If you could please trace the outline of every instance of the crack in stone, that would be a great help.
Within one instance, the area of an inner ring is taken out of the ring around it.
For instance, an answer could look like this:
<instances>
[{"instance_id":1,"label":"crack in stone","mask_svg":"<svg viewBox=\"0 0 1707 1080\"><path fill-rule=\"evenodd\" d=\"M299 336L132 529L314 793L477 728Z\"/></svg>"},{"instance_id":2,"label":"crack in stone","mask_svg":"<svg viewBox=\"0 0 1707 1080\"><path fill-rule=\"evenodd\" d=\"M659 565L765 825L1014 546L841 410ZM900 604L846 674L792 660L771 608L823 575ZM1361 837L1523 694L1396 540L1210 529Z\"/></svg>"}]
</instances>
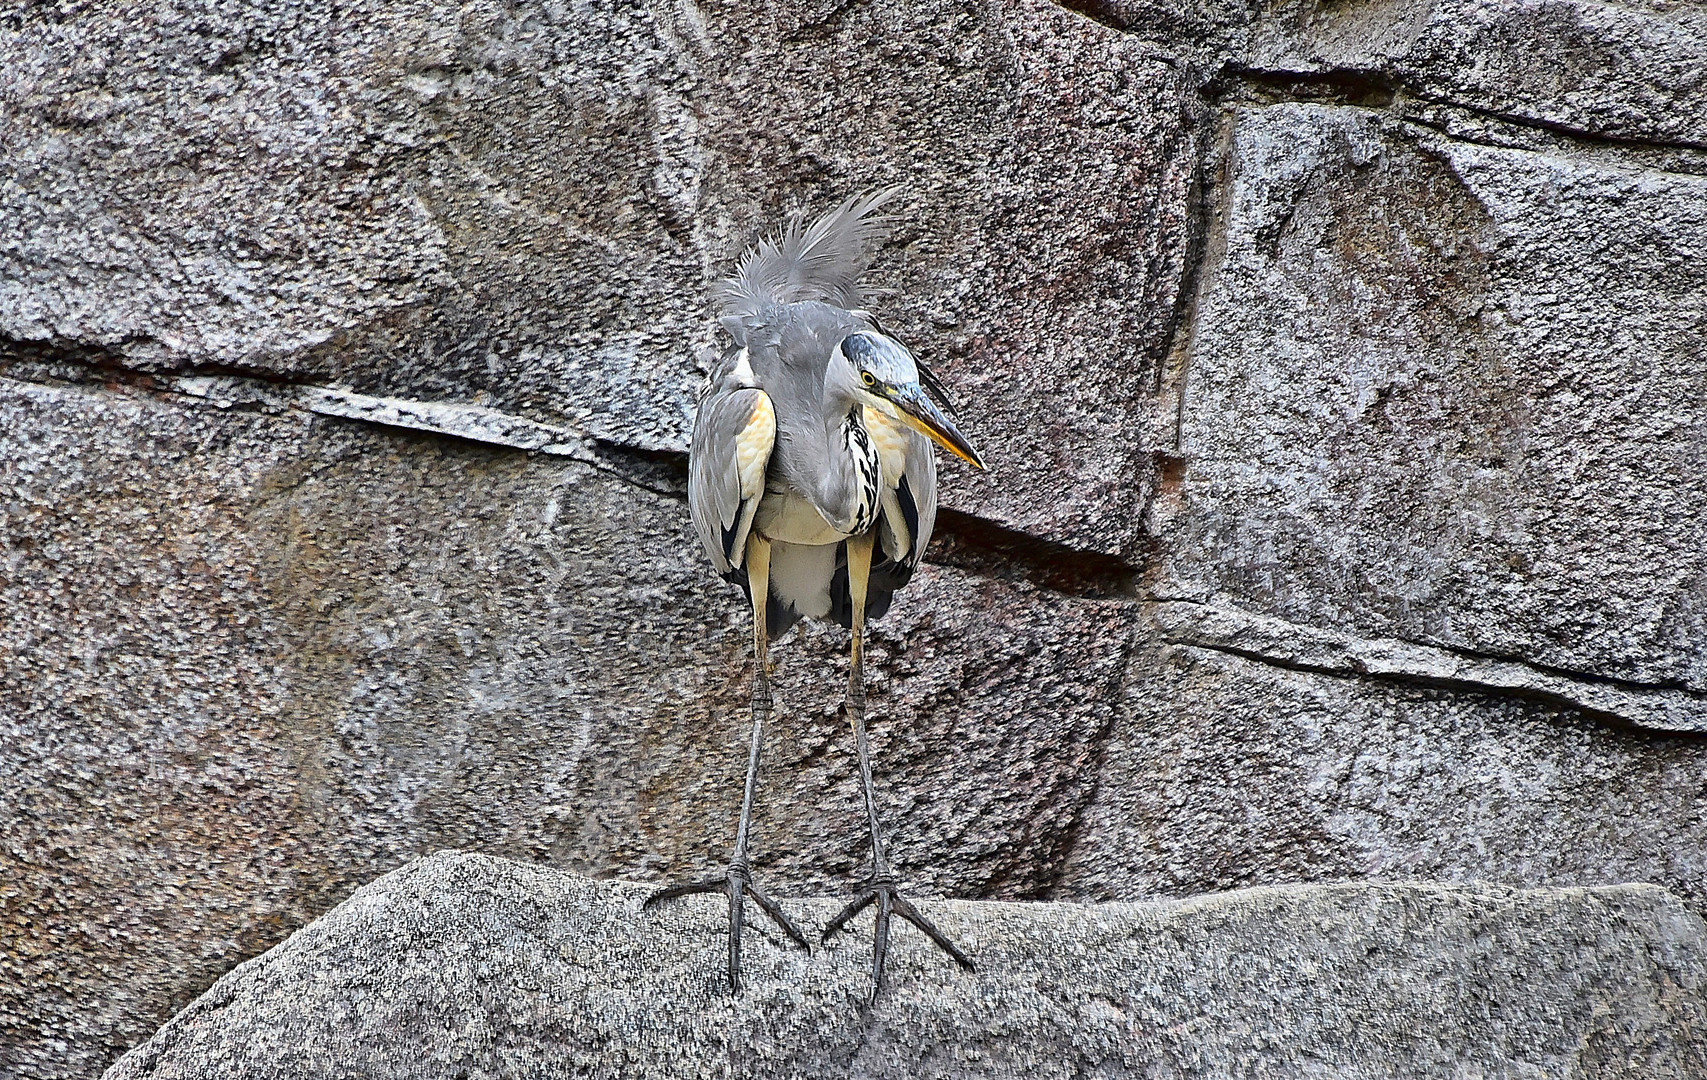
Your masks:
<instances>
[{"instance_id":1,"label":"crack in stone","mask_svg":"<svg viewBox=\"0 0 1707 1080\"><path fill-rule=\"evenodd\" d=\"M172 376L168 388L173 392L208 401L217 406L253 403L272 407L297 409L321 415L365 421L376 425L449 435L478 442L587 461L590 451L588 438L574 429L544 424L483 406L378 396L306 384L265 384L228 376Z\"/></svg>"},{"instance_id":2,"label":"crack in stone","mask_svg":"<svg viewBox=\"0 0 1707 1080\"><path fill-rule=\"evenodd\" d=\"M1212 76L1202 91L1208 99L1217 104L1248 100L1262 103L1303 102L1381 109L1393 106L1398 100L1401 84L1374 70L1354 68L1333 68L1315 71L1297 71L1258 68L1227 62Z\"/></svg>"},{"instance_id":3,"label":"crack in stone","mask_svg":"<svg viewBox=\"0 0 1707 1080\"><path fill-rule=\"evenodd\" d=\"M1674 140L1631 137L1589 131L1561 122L1500 111L1437 97L1418 95L1418 99L1433 105L1458 109L1475 116L1516 127L1530 128L1592 145L1641 150L1663 150L1707 152L1707 142L1678 139Z\"/></svg>"},{"instance_id":4,"label":"crack in stone","mask_svg":"<svg viewBox=\"0 0 1707 1080\"><path fill-rule=\"evenodd\" d=\"M1136 580L1140 570L1120 557L1080 549L999 524L991 520L945 507L938 507L937 530L926 556L928 562L953 566L981 576L1023 580L1046 590L1082 598L1137 598Z\"/></svg>"},{"instance_id":5,"label":"crack in stone","mask_svg":"<svg viewBox=\"0 0 1707 1080\"><path fill-rule=\"evenodd\" d=\"M280 385L294 385L292 377L269 369L239 364L191 363L154 369L140 367L127 360L122 350L125 346L154 343L159 340L149 335L134 335L106 344L60 339L20 339L0 332L0 370L17 380L30 382L115 383L153 390L157 381L183 375L222 376Z\"/></svg>"},{"instance_id":6,"label":"crack in stone","mask_svg":"<svg viewBox=\"0 0 1707 1080\"><path fill-rule=\"evenodd\" d=\"M1446 96L1427 93L1378 70L1352 67L1334 67L1304 71L1253 67L1230 62L1223 65L1207 82L1202 90L1208 100L1218 105L1238 102L1241 98L1259 103L1304 102L1386 110L1400 108L1409 101L1516 128L1545 133L1583 144L1617 149L1698 152L1707 151L1707 143L1688 140L1674 140L1621 136L1588 130L1565 122L1502 111Z\"/></svg>"},{"instance_id":7,"label":"crack in stone","mask_svg":"<svg viewBox=\"0 0 1707 1080\"><path fill-rule=\"evenodd\" d=\"M1363 638L1341 631L1307 626L1205 601L1165 599L1154 602L1152 613L1164 639L1173 644L1207 649L1290 670L1345 677L1356 676L1439 689L1482 692L1568 707L1605 722L1671 735L1707 736L1707 694L1673 683L1650 683L1546 666L1527 661L1388 638Z\"/></svg>"},{"instance_id":8,"label":"crack in stone","mask_svg":"<svg viewBox=\"0 0 1707 1080\"><path fill-rule=\"evenodd\" d=\"M148 374L96 359L101 350L17 348L18 343L0 342L0 375L36 384L123 385L150 392L180 395L219 409L278 412L292 410L568 459L664 498L686 501L687 455L679 451L643 449L596 437L570 427L546 424L485 406L451 402L425 402L276 379L264 380L225 374ZM1051 591L1082 598L1136 597L1136 569L1118 557L1085 551L942 506L927 562L957 567L980 576L1023 581ZM651 483L636 470L654 473Z\"/></svg>"},{"instance_id":9,"label":"crack in stone","mask_svg":"<svg viewBox=\"0 0 1707 1080\"><path fill-rule=\"evenodd\" d=\"M610 446L571 428L546 424L484 406L447 402L424 402L293 382L281 377L263 378L223 374L153 374L134 370L101 357L106 351L79 347L62 348L0 340L0 376L38 385L126 386L147 392L184 396L222 410L275 413L290 410L372 424L379 427L438 436L569 459L659 496L684 499L683 491L650 484L615 465L599 451Z\"/></svg>"},{"instance_id":10,"label":"crack in stone","mask_svg":"<svg viewBox=\"0 0 1707 1080\"><path fill-rule=\"evenodd\" d=\"M1119 31L1125 32L1131 30L1131 24L1112 9L1112 5L1098 0L1052 0L1057 6L1080 15L1095 22Z\"/></svg>"}]
</instances>

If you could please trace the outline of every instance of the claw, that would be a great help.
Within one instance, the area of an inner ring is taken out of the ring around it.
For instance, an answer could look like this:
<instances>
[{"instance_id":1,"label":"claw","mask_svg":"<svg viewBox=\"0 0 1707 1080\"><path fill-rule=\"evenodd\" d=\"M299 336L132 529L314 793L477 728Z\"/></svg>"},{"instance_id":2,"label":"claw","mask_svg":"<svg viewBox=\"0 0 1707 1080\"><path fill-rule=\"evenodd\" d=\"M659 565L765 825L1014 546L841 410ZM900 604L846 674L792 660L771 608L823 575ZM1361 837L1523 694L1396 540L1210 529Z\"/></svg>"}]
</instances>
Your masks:
<instances>
[{"instance_id":1,"label":"claw","mask_svg":"<svg viewBox=\"0 0 1707 1080\"><path fill-rule=\"evenodd\" d=\"M729 960L728 971L732 987L737 991L741 990L740 963L742 934L745 924L743 898L749 895L771 919L776 922L788 937L810 953L810 947L804 935L777 903L758 890L744 869L732 866L724 876L668 886L653 893L643 901L643 910L648 910L658 903L689 895L713 893L726 893L729 906Z\"/></svg>"},{"instance_id":2,"label":"claw","mask_svg":"<svg viewBox=\"0 0 1707 1080\"><path fill-rule=\"evenodd\" d=\"M920 930L968 972L975 973L977 969L973 961L947 938L944 934L908 901L896 894L892 899L896 912Z\"/></svg>"},{"instance_id":3,"label":"claw","mask_svg":"<svg viewBox=\"0 0 1707 1080\"><path fill-rule=\"evenodd\" d=\"M826 926L820 939L826 941L869 905L877 904L873 959L873 998L881 988L885 967L892 916L899 916L916 927L968 972L976 972L975 963L910 902L901 896L890 881L869 882Z\"/></svg>"},{"instance_id":4,"label":"claw","mask_svg":"<svg viewBox=\"0 0 1707 1080\"><path fill-rule=\"evenodd\" d=\"M772 918L795 943L810 953L810 945L802 932L777 903L760 892L749 883L746 891L768 916Z\"/></svg>"},{"instance_id":5,"label":"claw","mask_svg":"<svg viewBox=\"0 0 1707 1080\"><path fill-rule=\"evenodd\" d=\"M831 935L840 930L855 916L876 899L876 893L872 891L866 891L852 901L836 916L827 925L821 935L821 942L827 942Z\"/></svg>"},{"instance_id":6,"label":"claw","mask_svg":"<svg viewBox=\"0 0 1707 1080\"><path fill-rule=\"evenodd\" d=\"M643 910L648 910L658 903L684 896L698 894L720 890L726 886L727 878L712 878L690 883L680 883L663 888L649 895L643 903Z\"/></svg>"}]
</instances>

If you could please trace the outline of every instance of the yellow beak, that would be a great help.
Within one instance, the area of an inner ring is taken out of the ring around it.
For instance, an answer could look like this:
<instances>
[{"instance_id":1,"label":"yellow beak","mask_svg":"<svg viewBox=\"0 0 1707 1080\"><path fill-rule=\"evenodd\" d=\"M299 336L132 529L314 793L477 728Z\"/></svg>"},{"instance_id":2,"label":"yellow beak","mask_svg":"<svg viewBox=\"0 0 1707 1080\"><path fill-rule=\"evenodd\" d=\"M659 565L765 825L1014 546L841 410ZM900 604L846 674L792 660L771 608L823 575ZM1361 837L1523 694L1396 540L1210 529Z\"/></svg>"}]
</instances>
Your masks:
<instances>
[{"instance_id":1,"label":"yellow beak","mask_svg":"<svg viewBox=\"0 0 1707 1080\"><path fill-rule=\"evenodd\" d=\"M915 384L908 386L895 386L888 395L899 410L899 418L908 425L958 457L982 471L986 467L979 454L953 424L926 395L921 386Z\"/></svg>"}]
</instances>

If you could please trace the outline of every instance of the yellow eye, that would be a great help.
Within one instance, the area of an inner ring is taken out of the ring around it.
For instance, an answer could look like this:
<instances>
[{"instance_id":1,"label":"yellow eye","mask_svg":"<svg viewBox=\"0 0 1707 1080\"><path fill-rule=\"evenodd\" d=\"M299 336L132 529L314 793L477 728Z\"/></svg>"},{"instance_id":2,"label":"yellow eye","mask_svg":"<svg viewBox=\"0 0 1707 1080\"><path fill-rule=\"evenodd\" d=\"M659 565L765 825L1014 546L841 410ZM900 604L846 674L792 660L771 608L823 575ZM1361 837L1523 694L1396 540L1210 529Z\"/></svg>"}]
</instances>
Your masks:
<instances>
[{"instance_id":1,"label":"yellow eye","mask_svg":"<svg viewBox=\"0 0 1707 1080\"><path fill-rule=\"evenodd\" d=\"M871 372L861 372L861 377L863 384L867 387L872 387L876 385L876 378Z\"/></svg>"}]
</instances>

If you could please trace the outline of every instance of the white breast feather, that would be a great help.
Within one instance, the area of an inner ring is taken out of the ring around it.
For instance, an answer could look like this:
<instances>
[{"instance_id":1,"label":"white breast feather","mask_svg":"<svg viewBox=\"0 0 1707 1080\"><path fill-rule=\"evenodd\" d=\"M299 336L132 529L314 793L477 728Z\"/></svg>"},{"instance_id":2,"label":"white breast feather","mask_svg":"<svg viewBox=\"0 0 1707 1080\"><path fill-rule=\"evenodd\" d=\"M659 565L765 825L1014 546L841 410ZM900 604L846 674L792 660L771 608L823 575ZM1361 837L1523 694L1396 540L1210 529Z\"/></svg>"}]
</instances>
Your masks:
<instances>
[{"instance_id":1,"label":"white breast feather","mask_svg":"<svg viewBox=\"0 0 1707 1080\"><path fill-rule=\"evenodd\" d=\"M897 487L904 473L906 452L908 445L908 430L897 421L866 405L863 418L866 429L878 451L882 474L882 483L885 490Z\"/></svg>"},{"instance_id":2,"label":"white breast feather","mask_svg":"<svg viewBox=\"0 0 1707 1080\"><path fill-rule=\"evenodd\" d=\"M878 453L881 471L881 502L887 535L883 537L885 551L893 559L900 560L911 550L912 539L896 493L905 472L906 453L909 443L908 430L896 420L868 406L864 410L865 427Z\"/></svg>"}]
</instances>

